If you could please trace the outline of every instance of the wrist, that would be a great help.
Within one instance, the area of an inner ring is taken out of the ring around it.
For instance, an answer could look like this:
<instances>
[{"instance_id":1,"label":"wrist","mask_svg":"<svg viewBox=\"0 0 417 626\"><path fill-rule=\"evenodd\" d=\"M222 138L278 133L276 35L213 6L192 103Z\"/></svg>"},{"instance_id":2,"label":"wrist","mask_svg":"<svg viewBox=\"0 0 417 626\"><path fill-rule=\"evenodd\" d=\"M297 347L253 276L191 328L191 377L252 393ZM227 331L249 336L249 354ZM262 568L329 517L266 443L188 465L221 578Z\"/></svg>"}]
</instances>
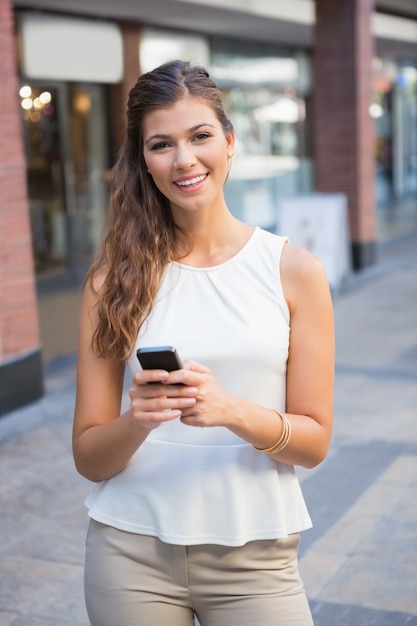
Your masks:
<instances>
[{"instance_id":1,"label":"wrist","mask_svg":"<svg viewBox=\"0 0 417 626\"><path fill-rule=\"evenodd\" d=\"M287 445L291 436L291 426L287 417L276 410L263 407L237 398L232 407L231 413L233 418L229 426L230 430L247 441L255 448L268 454L275 454Z\"/></svg>"},{"instance_id":2,"label":"wrist","mask_svg":"<svg viewBox=\"0 0 417 626\"><path fill-rule=\"evenodd\" d=\"M274 412L280 419L282 426L281 434L278 438L273 445L267 448L262 447L258 447L252 444L255 449L259 451L269 455L273 455L279 453L286 447L290 440L291 436L291 424L289 420L286 415L275 410Z\"/></svg>"}]
</instances>

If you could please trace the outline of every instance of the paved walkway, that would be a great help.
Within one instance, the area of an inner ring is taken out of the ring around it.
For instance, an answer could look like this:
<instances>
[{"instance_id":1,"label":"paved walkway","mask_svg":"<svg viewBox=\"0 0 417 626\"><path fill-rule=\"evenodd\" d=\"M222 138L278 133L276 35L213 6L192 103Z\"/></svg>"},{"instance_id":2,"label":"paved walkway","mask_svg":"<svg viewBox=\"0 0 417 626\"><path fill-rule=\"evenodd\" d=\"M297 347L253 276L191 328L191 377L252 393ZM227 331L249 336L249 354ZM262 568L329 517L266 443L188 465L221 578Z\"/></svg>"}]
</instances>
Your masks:
<instances>
[{"instance_id":1,"label":"paved walkway","mask_svg":"<svg viewBox=\"0 0 417 626\"><path fill-rule=\"evenodd\" d=\"M299 470L300 479L315 524L313 529L303 534L300 565L317 626L417 626L417 239L410 238L375 267L355 276L343 292L335 295L337 359L334 438L329 456L323 464L313 471ZM75 373L73 355L52 361L47 368L47 393L40 402L0 418L0 626L86 626L88 622L83 601L83 545L87 522L83 501L90 485L74 471L70 445Z\"/></svg>"}]
</instances>

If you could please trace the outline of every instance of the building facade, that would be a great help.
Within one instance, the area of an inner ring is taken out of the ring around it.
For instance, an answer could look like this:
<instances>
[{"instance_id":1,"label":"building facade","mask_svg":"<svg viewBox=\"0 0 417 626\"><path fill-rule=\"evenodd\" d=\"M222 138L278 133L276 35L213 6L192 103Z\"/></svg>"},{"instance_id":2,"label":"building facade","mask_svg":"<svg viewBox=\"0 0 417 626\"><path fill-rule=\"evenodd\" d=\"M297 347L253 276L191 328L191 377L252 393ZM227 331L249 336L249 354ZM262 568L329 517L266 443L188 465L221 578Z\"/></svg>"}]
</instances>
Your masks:
<instances>
[{"instance_id":1,"label":"building facade","mask_svg":"<svg viewBox=\"0 0 417 626\"><path fill-rule=\"evenodd\" d=\"M82 278L96 247L106 213L109 173L123 134L123 105L136 76L168 59L183 58L206 65L222 89L237 135L237 153L226 189L227 202L235 216L272 230L280 230L281 204L285 198L321 192L345 194L347 200L353 265L356 270L375 262L380 230L379 223L394 205L396 213L402 211L399 199L417 195L417 12L413 1L333 0L267 0L256 8L234 0L160 0L150 3L121 0L117 3L89 0L0 0L14 18L16 104L9 105L20 119L26 180L28 228L32 243L32 260L37 282L63 276ZM0 353L0 370L8 355ZM0 220L5 207L0 203ZM393 216L401 224L401 214Z\"/></svg>"}]
</instances>

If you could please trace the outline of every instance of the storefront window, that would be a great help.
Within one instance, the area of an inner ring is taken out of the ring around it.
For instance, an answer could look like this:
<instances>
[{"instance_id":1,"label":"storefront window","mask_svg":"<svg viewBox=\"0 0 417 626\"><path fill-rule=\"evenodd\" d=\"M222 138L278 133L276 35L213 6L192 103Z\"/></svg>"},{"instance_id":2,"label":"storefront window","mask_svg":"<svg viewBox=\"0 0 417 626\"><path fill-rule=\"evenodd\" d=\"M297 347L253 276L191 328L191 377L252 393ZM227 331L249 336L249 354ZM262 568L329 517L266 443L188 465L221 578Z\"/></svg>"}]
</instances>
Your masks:
<instances>
[{"instance_id":1,"label":"storefront window","mask_svg":"<svg viewBox=\"0 0 417 626\"><path fill-rule=\"evenodd\" d=\"M306 108L308 104L309 76L308 60L304 55L267 46L253 46L247 42L239 44L216 40L212 42L211 74L223 91L229 116L233 122L237 138L236 153L226 189L226 197L230 208L234 214L249 222L275 231L279 224L279 198L313 190L312 164L306 138Z\"/></svg>"},{"instance_id":2,"label":"storefront window","mask_svg":"<svg viewBox=\"0 0 417 626\"><path fill-rule=\"evenodd\" d=\"M393 195L393 85L395 82L396 68L391 64L375 57L373 64L374 68L373 87L373 97L369 113L374 120L375 128L375 156L376 178L376 197L378 206L386 205L391 202Z\"/></svg>"},{"instance_id":3,"label":"storefront window","mask_svg":"<svg viewBox=\"0 0 417 626\"><path fill-rule=\"evenodd\" d=\"M415 193L417 190L417 59L414 63L410 62L404 62L401 66L398 76L397 81L402 93L404 106L403 126L404 146L404 160L403 183L405 193Z\"/></svg>"},{"instance_id":4,"label":"storefront window","mask_svg":"<svg viewBox=\"0 0 417 626\"><path fill-rule=\"evenodd\" d=\"M374 118L375 126L376 191L379 238L383 240L391 236L404 234L415 221L415 202L406 201L417 191L417 61L410 60L401 62L397 60L374 58L373 99L370 109L370 114Z\"/></svg>"},{"instance_id":5,"label":"storefront window","mask_svg":"<svg viewBox=\"0 0 417 626\"><path fill-rule=\"evenodd\" d=\"M208 66L209 52L207 39L201 36L183 32L147 27L142 30L140 44L140 63L142 72L146 72L150 71L161 64L169 61L173 59L187 59L194 63L200 64L204 66Z\"/></svg>"},{"instance_id":6,"label":"storefront window","mask_svg":"<svg viewBox=\"0 0 417 626\"><path fill-rule=\"evenodd\" d=\"M108 152L106 143L104 94L102 86L83 83L74 84L30 82L21 85L20 93L23 129L27 166L27 178L35 267L38 274L49 274L69 269L73 273L81 273L89 262L96 246L106 210L107 196L106 169L108 165Z\"/></svg>"},{"instance_id":7,"label":"storefront window","mask_svg":"<svg viewBox=\"0 0 417 626\"><path fill-rule=\"evenodd\" d=\"M67 253L67 244L65 228L63 161L60 137L58 91L53 85L23 84L20 91L27 169L27 178L33 246L36 271L41 272L48 267L61 265L65 261Z\"/></svg>"},{"instance_id":8,"label":"storefront window","mask_svg":"<svg viewBox=\"0 0 417 626\"><path fill-rule=\"evenodd\" d=\"M84 268L88 265L100 239L107 209L109 172L108 143L104 91L103 86L79 83L71 85L69 89L69 114L70 152L72 156L70 170L67 174L67 182L71 199L71 204L69 214L73 248L73 263L76 268Z\"/></svg>"}]
</instances>

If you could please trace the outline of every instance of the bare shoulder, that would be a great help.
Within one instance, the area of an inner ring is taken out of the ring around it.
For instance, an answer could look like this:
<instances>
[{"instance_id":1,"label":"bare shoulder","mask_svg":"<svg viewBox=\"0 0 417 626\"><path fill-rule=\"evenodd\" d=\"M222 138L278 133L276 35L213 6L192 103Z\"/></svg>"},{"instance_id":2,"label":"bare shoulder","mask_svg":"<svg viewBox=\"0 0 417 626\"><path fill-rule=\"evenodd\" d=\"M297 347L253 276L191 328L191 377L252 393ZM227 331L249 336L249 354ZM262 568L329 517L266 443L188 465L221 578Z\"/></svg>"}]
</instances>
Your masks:
<instances>
[{"instance_id":1,"label":"bare shoulder","mask_svg":"<svg viewBox=\"0 0 417 626\"><path fill-rule=\"evenodd\" d=\"M103 267L93 274L88 276L84 284L82 294L82 302L80 318L80 324L79 329L82 336L87 331L90 335L94 330L98 322L98 315L103 287L107 273L106 267Z\"/></svg>"},{"instance_id":2,"label":"bare shoulder","mask_svg":"<svg viewBox=\"0 0 417 626\"><path fill-rule=\"evenodd\" d=\"M93 306L99 302L100 298L107 275L107 267L103 266L93 274L88 276L84 284L83 289L83 304L89 308Z\"/></svg>"},{"instance_id":3,"label":"bare shoulder","mask_svg":"<svg viewBox=\"0 0 417 626\"><path fill-rule=\"evenodd\" d=\"M85 284L85 288L86 288L99 296L101 292L107 276L108 274L108 268L106 265L99 268L94 274L90 275L88 279Z\"/></svg>"},{"instance_id":4,"label":"bare shoulder","mask_svg":"<svg viewBox=\"0 0 417 626\"><path fill-rule=\"evenodd\" d=\"M281 259L281 277L284 294L291 309L302 296L309 297L313 294L325 292L329 293L329 288L327 276L324 266L320 259L309 251L305 249L297 247L287 243L284 247Z\"/></svg>"}]
</instances>

